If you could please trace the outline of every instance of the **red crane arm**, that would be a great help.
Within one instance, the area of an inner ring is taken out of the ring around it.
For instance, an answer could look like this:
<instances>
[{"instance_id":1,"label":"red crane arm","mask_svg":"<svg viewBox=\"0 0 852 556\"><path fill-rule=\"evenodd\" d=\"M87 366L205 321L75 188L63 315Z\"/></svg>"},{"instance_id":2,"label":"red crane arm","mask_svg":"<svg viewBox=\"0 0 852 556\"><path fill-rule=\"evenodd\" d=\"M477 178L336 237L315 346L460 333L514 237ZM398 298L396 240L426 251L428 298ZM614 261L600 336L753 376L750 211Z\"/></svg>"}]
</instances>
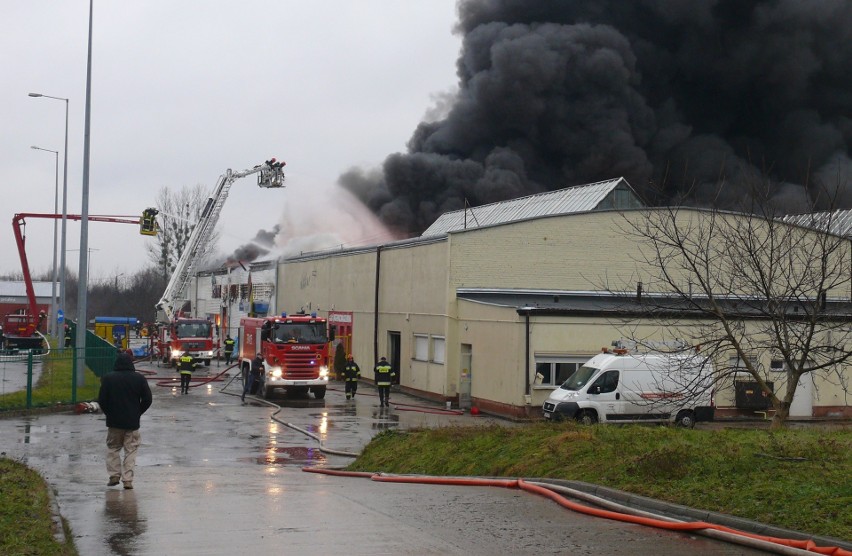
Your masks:
<instances>
[{"instance_id":1,"label":"red crane arm","mask_svg":"<svg viewBox=\"0 0 852 556\"><path fill-rule=\"evenodd\" d=\"M27 321L25 336L34 335L38 322L36 313L37 305L25 248L25 238L22 230L25 225L25 218L32 218L61 219L63 214L37 213L18 213L13 218L13 230L21 262L29 308L29 317ZM86 219L92 221L134 224L138 225L140 221L139 217L91 215ZM79 215L66 214L66 220L81 220L83 216Z\"/></svg>"}]
</instances>

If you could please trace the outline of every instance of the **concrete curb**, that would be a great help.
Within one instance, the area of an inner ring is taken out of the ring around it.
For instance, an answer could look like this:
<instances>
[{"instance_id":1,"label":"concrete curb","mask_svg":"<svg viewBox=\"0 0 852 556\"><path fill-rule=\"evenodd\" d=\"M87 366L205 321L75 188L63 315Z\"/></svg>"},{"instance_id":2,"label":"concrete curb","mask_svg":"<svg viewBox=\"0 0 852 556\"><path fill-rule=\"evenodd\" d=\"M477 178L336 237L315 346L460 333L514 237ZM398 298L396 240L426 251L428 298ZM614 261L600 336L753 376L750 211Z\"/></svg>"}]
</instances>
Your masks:
<instances>
[{"instance_id":1,"label":"concrete curb","mask_svg":"<svg viewBox=\"0 0 852 556\"><path fill-rule=\"evenodd\" d=\"M527 479L528 480L568 487L631 507L686 521L704 521L759 535L800 540L813 540L818 546L832 546L852 551L852 542L830 537L811 535L798 531L790 530L724 514L693 508L633 494L607 487L584 482L543 478Z\"/></svg>"},{"instance_id":2,"label":"concrete curb","mask_svg":"<svg viewBox=\"0 0 852 556\"><path fill-rule=\"evenodd\" d=\"M65 545L69 543L68 532L65 529L60 510L56 497L56 494L52 487L48 486L47 490L51 511L52 531L54 539L58 544Z\"/></svg>"}]
</instances>

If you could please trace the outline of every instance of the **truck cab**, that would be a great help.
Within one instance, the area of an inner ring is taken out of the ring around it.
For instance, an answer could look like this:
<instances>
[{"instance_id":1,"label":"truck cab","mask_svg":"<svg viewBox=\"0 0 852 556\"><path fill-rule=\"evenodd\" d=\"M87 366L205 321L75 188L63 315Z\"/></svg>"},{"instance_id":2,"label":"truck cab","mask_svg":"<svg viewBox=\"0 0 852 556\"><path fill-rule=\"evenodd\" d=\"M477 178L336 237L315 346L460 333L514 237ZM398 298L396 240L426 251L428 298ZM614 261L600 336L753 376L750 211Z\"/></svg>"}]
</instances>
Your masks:
<instances>
[{"instance_id":1,"label":"truck cab","mask_svg":"<svg viewBox=\"0 0 852 556\"><path fill-rule=\"evenodd\" d=\"M304 314L288 315L283 312L281 316L257 318L251 317L242 318L240 322L239 349L240 368L243 374L243 384L245 385L252 360L259 353L264 357L265 373L259 386L261 396L268 399L276 388L285 390L289 393L313 393L316 399L324 398L329 380L330 357L329 342L333 340L333 334L330 335L326 319Z\"/></svg>"}]
</instances>

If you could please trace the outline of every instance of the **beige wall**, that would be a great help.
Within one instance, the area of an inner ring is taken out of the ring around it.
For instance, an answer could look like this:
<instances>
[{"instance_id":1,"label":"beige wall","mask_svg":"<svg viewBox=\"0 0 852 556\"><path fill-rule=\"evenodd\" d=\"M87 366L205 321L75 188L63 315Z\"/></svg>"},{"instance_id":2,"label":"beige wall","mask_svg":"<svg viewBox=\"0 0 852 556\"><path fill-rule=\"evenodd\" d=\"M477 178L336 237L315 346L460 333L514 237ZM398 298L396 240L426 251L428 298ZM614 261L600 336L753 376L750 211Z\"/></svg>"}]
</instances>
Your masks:
<instances>
[{"instance_id":1,"label":"beige wall","mask_svg":"<svg viewBox=\"0 0 852 556\"><path fill-rule=\"evenodd\" d=\"M370 379L375 356L389 355L388 332L399 332L401 341L399 370L402 386L444 395L452 382L447 379L447 364L413 360L413 339L415 334L447 337L446 311L448 294L446 239L435 242L414 246L386 246L380 250L380 316L377 340L379 353L373 354L375 293L377 253L375 249L352 253L332 253L319 257L286 261L281 264L282 283L279 287L278 307L293 312L303 307L327 316L329 310L353 312L353 356Z\"/></svg>"},{"instance_id":2,"label":"beige wall","mask_svg":"<svg viewBox=\"0 0 852 556\"><path fill-rule=\"evenodd\" d=\"M641 278L634 261L627 255L629 249L615 225L622 217L617 212L599 212L559 217L551 217L488 228L471 230L451 234L450 264L451 292L460 287L478 287L575 290L603 289L606 285L601 283L601 270L605 269L608 276L630 284Z\"/></svg>"}]
</instances>

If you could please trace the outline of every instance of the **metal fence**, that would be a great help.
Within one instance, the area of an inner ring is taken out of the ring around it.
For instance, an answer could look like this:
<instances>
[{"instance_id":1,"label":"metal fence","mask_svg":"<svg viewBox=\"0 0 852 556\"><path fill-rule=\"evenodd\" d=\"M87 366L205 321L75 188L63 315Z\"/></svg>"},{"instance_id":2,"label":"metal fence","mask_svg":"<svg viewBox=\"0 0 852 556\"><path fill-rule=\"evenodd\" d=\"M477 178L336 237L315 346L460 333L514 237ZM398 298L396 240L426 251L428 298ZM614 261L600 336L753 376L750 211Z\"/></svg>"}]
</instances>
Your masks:
<instances>
[{"instance_id":1,"label":"metal fence","mask_svg":"<svg viewBox=\"0 0 852 556\"><path fill-rule=\"evenodd\" d=\"M81 360L76 357L76 348L52 347L44 353L23 352L0 355L0 411L25 410L76 404L81 401L90 401L96 399L101 377L113 368L119 350L87 329L84 372L78 370Z\"/></svg>"}]
</instances>

